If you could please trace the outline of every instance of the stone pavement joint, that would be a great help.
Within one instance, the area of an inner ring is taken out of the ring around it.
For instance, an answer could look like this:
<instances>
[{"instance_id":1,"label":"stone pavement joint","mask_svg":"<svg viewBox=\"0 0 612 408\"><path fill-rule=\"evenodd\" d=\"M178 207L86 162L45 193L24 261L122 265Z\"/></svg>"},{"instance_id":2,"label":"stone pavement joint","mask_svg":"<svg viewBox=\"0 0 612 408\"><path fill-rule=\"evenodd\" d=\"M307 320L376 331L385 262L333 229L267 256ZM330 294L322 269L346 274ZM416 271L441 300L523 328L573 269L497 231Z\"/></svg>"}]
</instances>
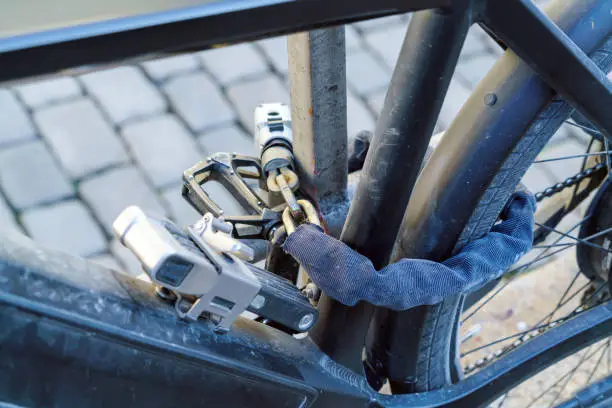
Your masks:
<instances>
[{"instance_id":1,"label":"stone pavement joint","mask_svg":"<svg viewBox=\"0 0 612 408\"><path fill-rule=\"evenodd\" d=\"M355 96L352 92L348 91L347 94L347 127L348 139L352 140L360 131L365 130L373 131L375 126L374 119L372 115L367 109L363 102Z\"/></svg>"},{"instance_id":2,"label":"stone pavement joint","mask_svg":"<svg viewBox=\"0 0 612 408\"><path fill-rule=\"evenodd\" d=\"M128 249L121 244L117 239L113 239L110 244L110 248L112 253L117 260L119 260L124 267L122 270L126 272L135 277L143 272L142 267L140 263L134 254Z\"/></svg>"},{"instance_id":3,"label":"stone pavement joint","mask_svg":"<svg viewBox=\"0 0 612 408\"><path fill-rule=\"evenodd\" d=\"M165 100L154 86L137 67L129 66L125 66L102 71L95 72L79 77L87 90L100 104L103 109L114 123L121 124L129 120L151 116L164 112L167 108Z\"/></svg>"},{"instance_id":4,"label":"stone pavement joint","mask_svg":"<svg viewBox=\"0 0 612 408\"><path fill-rule=\"evenodd\" d=\"M78 82L73 77L63 76L46 80L28 83L21 85L15 87L15 90L26 105L33 109L46 105L62 101L67 99L76 98L83 94Z\"/></svg>"},{"instance_id":5,"label":"stone pavement joint","mask_svg":"<svg viewBox=\"0 0 612 408\"><path fill-rule=\"evenodd\" d=\"M347 83L357 92L362 95L368 95L376 91L385 90L388 85L391 78L391 71L385 66L381 65L368 51L356 51L347 55L347 62L346 66L347 74Z\"/></svg>"},{"instance_id":6,"label":"stone pavement joint","mask_svg":"<svg viewBox=\"0 0 612 408\"><path fill-rule=\"evenodd\" d=\"M110 166L119 164L127 161L128 157L123 145L111 126L106 122L98 109L89 99L82 98L75 101L51 106L35 111L34 118L42 134L58 157L64 168L70 176L77 179Z\"/></svg>"},{"instance_id":7,"label":"stone pavement joint","mask_svg":"<svg viewBox=\"0 0 612 408\"><path fill-rule=\"evenodd\" d=\"M181 122L173 115L163 115L125 126L122 131L122 135L131 148L133 154L137 162L152 182L154 186L158 188L181 181L184 170L192 166L202 158L195 140Z\"/></svg>"},{"instance_id":8,"label":"stone pavement joint","mask_svg":"<svg viewBox=\"0 0 612 408\"><path fill-rule=\"evenodd\" d=\"M497 61L497 57L488 53L483 53L482 55L478 55L468 59L460 61L458 65L456 75L465 81L465 85L474 90L478 84L487 74Z\"/></svg>"},{"instance_id":9,"label":"stone pavement joint","mask_svg":"<svg viewBox=\"0 0 612 408\"><path fill-rule=\"evenodd\" d=\"M198 59L192 54L184 54L176 56L152 60L142 63L142 67L149 76L156 81L164 81L171 77L195 71L199 69Z\"/></svg>"},{"instance_id":10,"label":"stone pavement joint","mask_svg":"<svg viewBox=\"0 0 612 408\"><path fill-rule=\"evenodd\" d=\"M11 208L10 209L9 205L3 197L4 196L0 195L0 234L10 229L20 229L17 223Z\"/></svg>"},{"instance_id":11,"label":"stone pavement joint","mask_svg":"<svg viewBox=\"0 0 612 408\"><path fill-rule=\"evenodd\" d=\"M134 167L124 167L111 170L80 183L79 190L82 197L92 210L97 218L110 235L112 235L112 224L116 218L126 207L134 205L159 216L166 216L166 210L160 202L156 194L149 186L139 170Z\"/></svg>"},{"instance_id":12,"label":"stone pavement joint","mask_svg":"<svg viewBox=\"0 0 612 408\"><path fill-rule=\"evenodd\" d=\"M407 30L405 25L397 25L386 30L376 31L365 35L365 40L373 52L376 58L379 54L389 69L393 69L398 58L399 52Z\"/></svg>"},{"instance_id":13,"label":"stone pavement joint","mask_svg":"<svg viewBox=\"0 0 612 408\"><path fill-rule=\"evenodd\" d=\"M253 137L247 134L239 127L235 125L218 128L203 134L198 137L199 142L205 154L211 154L219 152L228 151L251 156L257 156L258 150L255 144Z\"/></svg>"},{"instance_id":14,"label":"stone pavement joint","mask_svg":"<svg viewBox=\"0 0 612 408\"><path fill-rule=\"evenodd\" d=\"M283 75L288 75L288 61L287 38L288 37L282 36L259 41L254 43L261 48L272 66L277 72Z\"/></svg>"},{"instance_id":15,"label":"stone pavement joint","mask_svg":"<svg viewBox=\"0 0 612 408\"><path fill-rule=\"evenodd\" d=\"M117 267L117 261L135 274L141 274L140 265L128 251L112 239L111 225L117 214L130 204L138 205L151 212L170 216L182 225L195 221L199 215L180 196L182 171L209 153L224 151L256 155L252 137L254 107L261 102L289 102L287 37L278 37L199 53L185 54L99 71L76 77L65 76L19 84L0 92L0 227L18 228L21 214L35 219L39 211L60 219L63 213L74 213L93 237L102 232L112 242L102 245L94 238L90 249L73 246L69 250ZM382 107L388 83L406 32L409 15L379 18L346 26L348 104L348 137L352 137L361 130L373 130L375 117ZM436 128L436 133L450 124L476 84L503 51L481 28L474 26L470 30ZM212 183L204 188L230 213L242 213L242 209L218 184ZM528 174L529 182L548 186L552 169L543 166L538 172ZM69 247L78 234L53 238L66 241ZM583 141L566 130L561 137ZM26 149L26 153L13 159L17 148ZM74 210L62 209L79 201ZM74 185L79 191L78 199L74 197ZM27 153L34 144L35 153ZM37 175L28 180L27 174Z\"/></svg>"},{"instance_id":16,"label":"stone pavement joint","mask_svg":"<svg viewBox=\"0 0 612 408\"><path fill-rule=\"evenodd\" d=\"M164 85L164 89L175 112L183 118L194 133L198 133L208 128L234 121L235 115L232 108L216 85L205 73L195 73L173 78Z\"/></svg>"},{"instance_id":17,"label":"stone pavement joint","mask_svg":"<svg viewBox=\"0 0 612 408\"><path fill-rule=\"evenodd\" d=\"M162 196L168 205L170 212L170 217L180 228L194 223L202 216L185 200L184 200L181 194L182 188L182 184L168 188L162 192Z\"/></svg>"},{"instance_id":18,"label":"stone pavement joint","mask_svg":"<svg viewBox=\"0 0 612 408\"><path fill-rule=\"evenodd\" d=\"M256 106L261 103L270 102L274 102L289 103L289 92L282 81L276 76L270 74L260 79L236 84L228 88L227 93L228 97L235 107L242 125L250 132L254 132L254 111Z\"/></svg>"},{"instance_id":19,"label":"stone pavement joint","mask_svg":"<svg viewBox=\"0 0 612 408\"><path fill-rule=\"evenodd\" d=\"M222 84L227 84L239 80L250 79L265 74L267 70L267 66L265 62L259 54L251 44L246 43L204 51L198 54L204 65L213 76Z\"/></svg>"},{"instance_id":20,"label":"stone pavement joint","mask_svg":"<svg viewBox=\"0 0 612 408\"><path fill-rule=\"evenodd\" d=\"M106 239L83 204L78 201L72 200L55 204L51 206L33 209L25 212L21 218L23 224L29 236L42 245L69 253L87 257L105 251L107 247Z\"/></svg>"},{"instance_id":21,"label":"stone pavement joint","mask_svg":"<svg viewBox=\"0 0 612 408\"><path fill-rule=\"evenodd\" d=\"M0 151L0 185L8 200L16 209L21 210L35 206L52 202L73 196L75 190L66 177L61 171L54 159L41 141L35 141L28 143L5 149Z\"/></svg>"},{"instance_id":22,"label":"stone pavement joint","mask_svg":"<svg viewBox=\"0 0 612 408\"><path fill-rule=\"evenodd\" d=\"M36 132L26 111L19 103L16 97L8 90L0 88L0 146L12 143L35 139Z\"/></svg>"}]
</instances>

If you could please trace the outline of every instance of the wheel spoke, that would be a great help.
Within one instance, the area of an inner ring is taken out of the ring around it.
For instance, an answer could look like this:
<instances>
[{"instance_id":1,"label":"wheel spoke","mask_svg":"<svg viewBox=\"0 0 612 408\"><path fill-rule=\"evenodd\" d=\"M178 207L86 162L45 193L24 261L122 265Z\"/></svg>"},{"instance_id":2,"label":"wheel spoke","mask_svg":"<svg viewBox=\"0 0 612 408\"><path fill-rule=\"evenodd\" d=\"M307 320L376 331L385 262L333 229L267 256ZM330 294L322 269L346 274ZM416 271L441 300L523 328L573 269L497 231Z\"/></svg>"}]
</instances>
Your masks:
<instances>
[{"instance_id":1,"label":"wheel spoke","mask_svg":"<svg viewBox=\"0 0 612 408\"><path fill-rule=\"evenodd\" d=\"M590 240L606 234L612 231L612 228L608 228L598 233L592 235L585 238L579 238L572 236L567 233L564 233L554 228L536 222L537 227L543 228L556 233L562 236L570 239L582 244L601 250L605 252L612 252L612 250L607 249L595 244L588 241ZM570 245L577 245L575 244L567 244Z\"/></svg>"},{"instance_id":2,"label":"wheel spoke","mask_svg":"<svg viewBox=\"0 0 612 408\"><path fill-rule=\"evenodd\" d=\"M571 121L566 121L564 122L570 125L581 129L586 131L590 133L595 133L593 134L602 135L600 134L602 133L597 130Z\"/></svg>"},{"instance_id":3,"label":"wheel spoke","mask_svg":"<svg viewBox=\"0 0 612 408\"><path fill-rule=\"evenodd\" d=\"M536 326L524 331L507 336L489 343L470 350L461 355L462 358L468 355L496 344L527 334L533 331L548 327L552 323L547 323L547 324Z\"/></svg>"},{"instance_id":4,"label":"wheel spoke","mask_svg":"<svg viewBox=\"0 0 612 408\"><path fill-rule=\"evenodd\" d=\"M573 203L575 199L578 192L579 187L580 183L576 183L576 184L573 189L571 198L568 202ZM585 153L590 153L595 140L592 136L587 146ZM580 173L584 172L586 168L586 166L588 162L588 157L584 157L584 158L582 162Z\"/></svg>"},{"instance_id":5,"label":"wheel spoke","mask_svg":"<svg viewBox=\"0 0 612 408\"><path fill-rule=\"evenodd\" d=\"M518 274L511 279L509 279L499 288L479 305L466 317L462 319L461 324L463 324L472 317L487 304L498 294L514 280L518 275ZM528 263L515 268L507 273L513 273L523 271L536 262L540 261L556 254L568 248L569 247L565 247L548 254L550 249L546 249L533 260ZM572 227L568 232L568 233L573 231L585 222L588 218L585 218ZM554 243L558 243L563 237L559 237Z\"/></svg>"},{"instance_id":6,"label":"wheel spoke","mask_svg":"<svg viewBox=\"0 0 612 408\"><path fill-rule=\"evenodd\" d=\"M555 309L530 328L527 330L510 335L470 350L461 355L462 358L468 355L491 346L532 332L544 328L548 327L553 324L563 321L563 318L555 321L550 321L544 324L541 324L545 321L551 319L555 312L567 304L577 296L592 283L588 282L575 292L567 299L563 301L563 299L571 287L571 284L563 295L561 302L560 300ZM604 282L594 293L601 291L605 285ZM578 275L582 272L578 271ZM592 294L587 299L591 298Z\"/></svg>"},{"instance_id":7,"label":"wheel spoke","mask_svg":"<svg viewBox=\"0 0 612 408\"><path fill-rule=\"evenodd\" d=\"M611 373L612 373L612 339L609 339L608 342L608 372Z\"/></svg>"},{"instance_id":8,"label":"wheel spoke","mask_svg":"<svg viewBox=\"0 0 612 408\"><path fill-rule=\"evenodd\" d=\"M508 397L510 392L506 392L503 397L501 401L497 407L498 408L503 408L503 406L505 403Z\"/></svg>"},{"instance_id":9,"label":"wheel spoke","mask_svg":"<svg viewBox=\"0 0 612 408\"><path fill-rule=\"evenodd\" d=\"M575 283L582 272L579 269L578 271L574 276L571 282L566 289L563 294L556 306L554 310L551 312L550 316L545 319L549 320L552 320L553 317L555 312L561 307L564 300L567 295Z\"/></svg>"},{"instance_id":10,"label":"wheel spoke","mask_svg":"<svg viewBox=\"0 0 612 408\"><path fill-rule=\"evenodd\" d=\"M567 304L577 296L585 289L591 285L591 282L588 282L572 294L569 298L562 302L560 302L556 308L546 316L540 320L537 324L538 325L545 321L546 319L551 318L554 313L561 308Z\"/></svg>"},{"instance_id":11,"label":"wheel spoke","mask_svg":"<svg viewBox=\"0 0 612 408\"><path fill-rule=\"evenodd\" d=\"M595 156L599 156L604 154L608 154L612 153L612 151L608 151L606 148L606 151L604 151L593 153L588 153L572 155L563 156L551 158L542 159L533 161L533 164L551 162L565 160L580 158L583 158Z\"/></svg>"},{"instance_id":12,"label":"wheel spoke","mask_svg":"<svg viewBox=\"0 0 612 408\"><path fill-rule=\"evenodd\" d=\"M577 370L582 364L600 351L601 347L591 354L589 356L588 352L591 348L590 346L583 354L579 363L575 366L573 370L570 371L570 375L566 379L562 387L557 392L553 400L549 406L549 408L552 408L559 397L565 389L571 380L574 376Z\"/></svg>"},{"instance_id":13,"label":"wheel spoke","mask_svg":"<svg viewBox=\"0 0 612 408\"><path fill-rule=\"evenodd\" d=\"M587 380L585 383L585 385L589 384L591 380L592 380L604 357L609 349L609 343L605 343L605 347L596 363Z\"/></svg>"},{"instance_id":14,"label":"wheel spoke","mask_svg":"<svg viewBox=\"0 0 612 408\"><path fill-rule=\"evenodd\" d=\"M559 384L565 380L567 380L565 386L569 382L575 373L578 368L583 364L586 359L591 357L601 350L603 346L598 349L594 352L588 356L588 353L592 347L591 345L590 347L586 349L578 364L569 371L559 378L554 383L541 393L533 400L530 403L526 408L528 408L532 406L545 395Z\"/></svg>"}]
</instances>

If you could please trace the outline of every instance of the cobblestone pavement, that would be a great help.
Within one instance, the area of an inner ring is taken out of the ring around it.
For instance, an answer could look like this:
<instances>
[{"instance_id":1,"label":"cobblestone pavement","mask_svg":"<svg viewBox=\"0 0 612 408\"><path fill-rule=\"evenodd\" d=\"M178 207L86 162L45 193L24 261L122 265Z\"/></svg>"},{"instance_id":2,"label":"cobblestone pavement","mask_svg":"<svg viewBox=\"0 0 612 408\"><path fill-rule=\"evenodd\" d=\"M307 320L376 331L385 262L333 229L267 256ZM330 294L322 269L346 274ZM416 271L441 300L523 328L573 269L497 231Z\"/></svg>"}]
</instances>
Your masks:
<instances>
[{"instance_id":1,"label":"cobblestone pavement","mask_svg":"<svg viewBox=\"0 0 612 408\"><path fill-rule=\"evenodd\" d=\"M133 261L112 238L111 222L124 207L135 204L185 224L198 216L179 196L182 172L206 155L219 150L255 154L251 133L254 107L260 102L273 101L289 102L286 37L271 39L132 65L125 65L72 77L67 76L20 84L0 89L0 219L3 228L16 228L44 245L130 269L135 267ZM395 16L346 26L349 138L364 129L373 130L377 112L381 109L387 87L407 25L408 16ZM469 34L437 127L440 131L448 125L476 84L502 53L480 29L475 28Z\"/></svg>"},{"instance_id":2,"label":"cobblestone pavement","mask_svg":"<svg viewBox=\"0 0 612 408\"><path fill-rule=\"evenodd\" d=\"M52 247L120 269L138 273L140 268L131 255L112 238L111 222L124 207L134 204L183 224L194 221L198 215L180 197L182 171L206 155L218 151L233 151L253 155L252 114L257 103L274 101L289 102L286 37L271 39L132 65L126 65L73 77L59 77L0 89L0 230L15 229L26 234L42 245ZM395 16L346 26L349 138L361 130L372 130L383 102L386 90L408 22L408 16ZM437 126L437 132L445 129L478 83L501 55L501 51L477 26L469 32ZM563 163L551 162L531 169L524 180L534 190L541 190L571 173ZM575 152L585 142L573 129L563 129L549 149L550 157Z\"/></svg>"},{"instance_id":3,"label":"cobblestone pavement","mask_svg":"<svg viewBox=\"0 0 612 408\"><path fill-rule=\"evenodd\" d=\"M184 223L195 220L196 214L179 196L182 171L207 154L229 150L253 155L252 116L255 105L265 101L289 101L286 37L267 40L103 70L72 77L67 76L20 84L0 90L0 220L3 228L16 228L44 245L129 268L134 264L112 239L111 222L122 208L132 203ZM364 129L373 129L408 22L408 16L395 16L346 26L349 138ZM437 126L442 131L451 121L478 82L502 53L480 28L475 27L469 33ZM529 176L542 186L554 180L554 172L538 172Z\"/></svg>"}]
</instances>

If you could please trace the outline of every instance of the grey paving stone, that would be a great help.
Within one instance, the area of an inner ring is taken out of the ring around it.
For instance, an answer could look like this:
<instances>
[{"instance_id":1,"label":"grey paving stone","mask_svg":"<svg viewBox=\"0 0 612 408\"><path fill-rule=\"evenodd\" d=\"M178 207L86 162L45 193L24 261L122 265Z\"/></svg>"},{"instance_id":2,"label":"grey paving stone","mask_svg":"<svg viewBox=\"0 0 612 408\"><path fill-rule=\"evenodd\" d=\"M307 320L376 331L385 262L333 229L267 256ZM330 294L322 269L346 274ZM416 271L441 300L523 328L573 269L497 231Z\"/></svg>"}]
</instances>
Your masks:
<instances>
[{"instance_id":1,"label":"grey paving stone","mask_svg":"<svg viewBox=\"0 0 612 408\"><path fill-rule=\"evenodd\" d=\"M248 135L239 127L235 125L231 125L206 132L198 137L199 142L203 150L206 154L210 154L220 152L235 152L241 154L253 156L257 156L258 152L252 137Z\"/></svg>"},{"instance_id":2,"label":"grey paving stone","mask_svg":"<svg viewBox=\"0 0 612 408\"><path fill-rule=\"evenodd\" d=\"M406 31L406 27L399 25L397 25L388 29L376 31L371 33L367 33L364 37L369 46L383 58L384 63L392 70L395 66Z\"/></svg>"},{"instance_id":3,"label":"grey paving stone","mask_svg":"<svg viewBox=\"0 0 612 408\"><path fill-rule=\"evenodd\" d=\"M187 225L192 224L198 220L201 217L197 211L191 207L185 199L181 196L182 185L175 185L177 186L170 187L162 191L162 196L168 205L170 217L179 227L183 227Z\"/></svg>"},{"instance_id":4,"label":"grey paving stone","mask_svg":"<svg viewBox=\"0 0 612 408\"><path fill-rule=\"evenodd\" d=\"M345 40L347 55L351 51L362 50L362 37L352 25L346 25L345 28Z\"/></svg>"},{"instance_id":5,"label":"grey paving stone","mask_svg":"<svg viewBox=\"0 0 612 408\"><path fill-rule=\"evenodd\" d=\"M488 35L482 28L475 26L471 28L480 39L480 40L484 45L487 53L493 56L498 57L503 56L504 51L495 40Z\"/></svg>"},{"instance_id":6,"label":"grey paving stone","mask_svg":"<svg viewBox=\"0 0 612 408\"><path fill-rule=\"evenodd\" d=\"M36 132L25 110L11 92L5 89L0 89L0 146L5 144L33 139L36 137Z\"/></svg>"},{"instance_id":7,"label":"grey paving stone","mask_svg":"<svg viewBox=\"0 0 612 408\"><path fill-rule=\"evenodd\" d=\"M472 26L467 35L462 49L460 58L470 58L475 55L481 55L487 52L487 46L483 40L482 33L482 29L478 26Z\"/></svg>"},{"instance_id":8,"label":"grey paving stone","mask_svg":"<svg viewBox=\"0 0 612 408\"><path fill-rule=\"evenodd\" d=\"M395 15L392 16L377 18L354 23L355 26L361 30L367 32L381 30L385 30L390 27L401 25L404 26L405 22L403 15Z\"/></svg>"},{"instance_id":9,"label":"grey paving stone","mask_svg":"<svg viewBox=\"0 0 612 408\"><path fill-rule=\"evenodd\" d=\"M532 165L523 177L522 182L534 193L541 191L549 187L555 183L554 180L546 169L538 166L539 165Z\"/></svg>"},{"instance_id":10,"label":"grey paving stone","mask_svg":"<svg viewBox=\"0 0 612 408\"><path fill-rule=\"evenodd\" d=\"M352 88L360 94L365 95L387 88L391 76L391 72L388 67L381 65L368 51L355 51L347 54L347 63L346 67L347 75L347 81Z\"/></svg>"},{"instance_id":11,"label":"grey paving stone","mask_svg":"<svg viewBox=\"0 0 612 408\"><path fill-rule=\"evenodd\" d=\"M79 190L82 197L92 209L95 215L107 231L112 234L112 224L119 213L129 206L134 205L158 215L165 216L166 212L155 193L147 184L141 173L134 167L122 167L124 168L113 169L80 183Z\"/></svg>"},{"instance_id":12,"label":"grey paving stone","mask_svg":"<svg viewBox=\"0 0 612 408\"><path fill-rule=\"evenodd\" d=\"M578 155L583 154L586 150L586 146L572 139L565 138L556 143L548 143L538 156L538 160L543 160L557 158L561 158L572 155ZM583 158L574 158L568 159L552 161L544 163L536 163L531 167L545 168L554 179L554 182L560 182L580 171Z\"/></svg>"},{"instance_id":13,"label":"grey paving stone","mask_svg":"<svg viewBox=\"0 0 612 408\"><path fill-rule=\"evenodd\" d=\"M83 204L73 200L58 203L48 207L37 208L24 212L21 217L22 222L29 236L42 245L58 249L71 254L87 257L105 251L107 247L106 239Z\"/></svg>"},{"instance_id":14,"label":"grey paving stone","mask_svg":"<svg viewBox=\"0 0 612 408\"><path fill-rule=\"evenodd\" d=\"M194 139L184 125L178 121L174 115L165 115L134 123L125 126L122 131L122 135L130 147L135 159L152 181L155 187L161 187L180 181L184 170L192 166L201 159L201 155Z\"/></svg>"},{"instance_id":15,"label":"grey paving stone","mask_svg":"<svg viewBox=\"0 0 612 408\"><path fill-rule=\"evenodd\" d=\"M367 97L367 101L369 106L373 110L377 118L382 110L387 90L383 89L373 93Z\"/></svg>"},{"instance_id":16,"label":"grey paving stone","mask_svg":"<svg viewBox=\"0 0 612 408\"><path fill-rule=\"evenodd\" d=\"M139 69L133 66L124 66L116 68L92 73L81 76L81 80L89 93L96 98L102 107L114 123L121 124L128 120L150 116L164 112L167 107L164 99L156 88L144 75Z\"/></svg>"},{"instance_id":17,"label":"grey paving stone","mask_svg":"<svg viewBox=\"0 0 612 408\"><path fill-rule=\"evenodd\" d=\"M184 54L171 57L152 60L142 63L143 68L148 75L155 80L159 81L163 81L173 76L199 70L199 64L195 55L191 54Z\"/></svg>"},{"instance_id":18,"label":"grey paving stone","mask_svg":"<svg viewBox=\"0 0 612 408\"><path fill-rule=\"evenodd\" d=\"M287 36L282 36L278 37L274 37L269 39L258 41L257 43L263 50L274 69L285 76L288 72L288 61L287 40Z\"/></svg>"},{"instance_id":19,"label":"grey paving stone","mask_svg":"<svg viewBox=\"0 0 612 408\"><path fill-rule=\"evenodd\" d=\"M204 51L198 54L203 64L216 79L223 84L228 84L237 80L251 78L260 76L267 71L267 65L263 58L250 43L244 43L242 44Z\"/></svg>"},{"instance_id":20,"label":"grey paving stone","mask_svg":"<svg viewBox=\"0 0 612 408\"><path fill-rule=\"evenodd\" d=\"M474 89L477 85L487 74L497 61L497 57L487 53L460 61L458 65L456 73L470 85L471 89Z\"/></svg>"},{"instance_id":21,"label":"grey paving stone","mask_svg":"<svg viewBox=\"0 0 612 408\"><path fill-rule=\"evenodd\" d=\"M79 83L74 78L66 76L39 81L29 83L15 87L15 89L25 104L32 108L37 108L45 105L80 96L82 93Z\"/></svg>"},{"instance_id":22,"label":"grey paving stone","mask_svg":"<svg viewBox=\"0 0 612 408\"><path fill-rule=\"evenodd\" d=\"M271 74L263 78L254 81L242 82L230 87L227 91L228 97L236 108L240 120L247 130L253 132L254 128L253 117L255 108L258 104L266 102L278 102L289 103L289 92L279 78Z\"/></svg>"},{"instance_id":23,"label":"grey paving stone","mask_svg":"<svg viewBox=\"0 0 612 408\"><path fill-rule=\"evenodd\" d=\"M349 91L347 94L347 125L348 139L350 140L356 136L360 131L367 130L373 131L375 126L374 119L371 114L367 109L364 103L355 96Z\"/></svg>"},{"instance_id":24,"label":"grey paving stone","mask_svg":"<svg viewBox=\"0 0 612 408\"><path fill-rule=\"evenodd\" d=\"M0 234L4 233L8 229L17 229L19 228L11 208L10 208L8 204L2 195L0 195Z\"/></svg>"},{"instance_id":25,"label":"grey paving stone","mask_svg":"<svg viewBox=\"0 0 612 408\"><path fill-rule=\"evenodd\" d=\"M89 99L81 99L74 101L44 108L35 112L34 118L42 134L48 142L58 157L65 170L74 178L80 178L92 172L127 161L128 157L122 144L110 125L106 122L99 111Z\"/></svg>"},{"instance_id":26,"label":"grey paving stone","mask_svg":"<svg viewBox=\"0 0 612 408\"><path fill-rule=\"evenodd\" d=\"M107 268L119 271L122 271L124 268L116 258L112 255L108 253L103 254L94 256L88 259L88 260L92 262L103 266Z\"/></svg>"},{"instance_id":27,"label":"grey paving stone","mask_svg":"<svg viewBox=\"0 0 612 408\"><path fill-rule=\"evenodd\" d=\"M165 84L164 89L169 98L174 109L186 122L193 132L198 133L209 127L233 121L235 117L235 115L230 105L225 99L216 85L210 79L205 73L196 73L173 78Z\"/></svg>"},{"instance_id":28,"label":"grey paving stone","mask_svg":"<svg viewBox=\"0 0 612 408\"><path fill-rule=\"evenodd\" d=\"M442 106L438 121L440 126L445 129L449 126L463 105L470 96L471 92L456 79L458 78L452 78L446 97Z\"/></svg>"},{"instance_id":29,"label":"grey paving stone","mask_svg":"<svg viewBox=\"0 0 612 408\"><path fill-rule=\"evenodd\" d=\"M7 198L16 209L23 209L69 197L73 195L73 188L61 171L53 158L42 142L35 141L30 143L23 144L0 151L0 184Z\"/></svg>"}]
</instances>

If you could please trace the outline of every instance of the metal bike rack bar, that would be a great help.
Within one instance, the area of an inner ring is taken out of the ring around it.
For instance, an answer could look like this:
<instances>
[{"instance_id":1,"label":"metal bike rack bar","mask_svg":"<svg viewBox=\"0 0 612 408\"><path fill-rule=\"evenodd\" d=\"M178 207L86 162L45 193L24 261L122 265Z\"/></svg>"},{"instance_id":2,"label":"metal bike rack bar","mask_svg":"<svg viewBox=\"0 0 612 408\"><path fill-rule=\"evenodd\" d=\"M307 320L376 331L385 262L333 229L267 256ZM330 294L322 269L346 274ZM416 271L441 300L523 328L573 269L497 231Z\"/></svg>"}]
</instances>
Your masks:
<instances>
[{"instance_id":1,"label":"metal bike rack bar","mask_svg":"<svg viewBox=\"0 0 612 408\"><path fill-rule=\"evenodd\" d=\"M341 238L346 243L371 259L377 268L387 264L403 214L419 170L464 39L471 22L468 10L447 14L429 10L415 17L406 38L422 35L428 41L416 42L405 40L370 150ZM346 149L345 133L333 126L346 127L336 115L345 108L344 99L338 102L338 97L345 95L344 43L338 38L340 31L326 31L291 36L289 47L294 115L296 146L303 173L311 174L310 187L316 198L333 197L345 183L345 178L337 178L346 164ZM311 337L320 348L336 361L359 373L363 371L361 355L373 308L365 303L349 308L323 295L319 304L320 321L311 332ZM351 333L350 339L341 334Z\"/></svg>"},{"instance_id":2,"label":"metal bike rack bar","mask_svg":"<svg viewBox=\"0 0 612 408\"><path fill-rule=\"evenodd\" d=\"M329 232L336 236L340 234L348 208L346 193L348 173L347 156L346 64L345 51L345 35L344 26L290 35L288 39L289 67L291 85L292 115L294 139L294 149L302 188L318 205Z\"/></svg>"}]
</instances>

